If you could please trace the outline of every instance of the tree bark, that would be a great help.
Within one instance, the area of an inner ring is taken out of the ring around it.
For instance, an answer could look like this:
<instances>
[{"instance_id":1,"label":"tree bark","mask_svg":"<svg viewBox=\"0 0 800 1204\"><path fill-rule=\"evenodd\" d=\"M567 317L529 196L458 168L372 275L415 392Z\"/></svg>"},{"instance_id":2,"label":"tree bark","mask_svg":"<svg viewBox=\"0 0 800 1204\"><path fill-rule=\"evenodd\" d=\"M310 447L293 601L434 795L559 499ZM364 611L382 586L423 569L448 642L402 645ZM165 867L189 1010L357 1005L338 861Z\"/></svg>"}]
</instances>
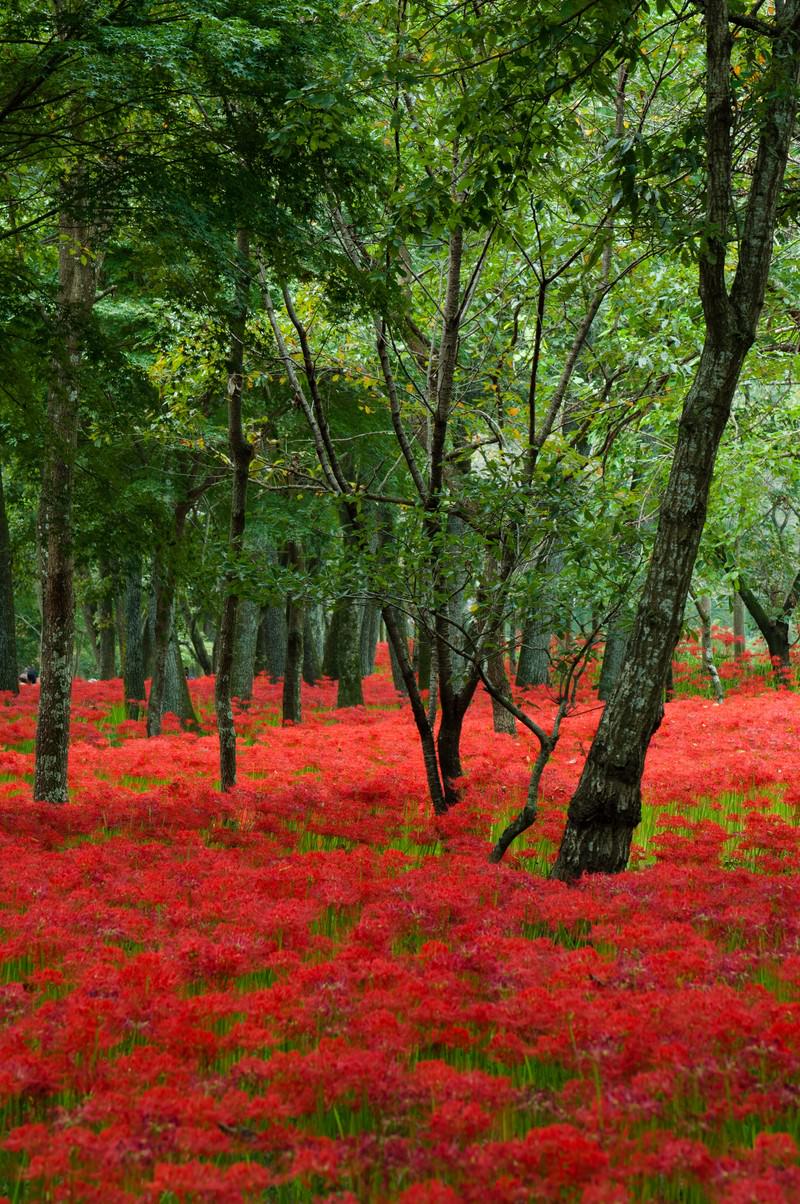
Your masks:
<instances>
[{"instance_id":1,"label":"tree bark","mask_svg":"<svg viewBox=\"0 0 800 1204\"><path fill-rule=\"evenodd\" d=\"M237 235L237 265L235 291L235 309L230 321L230 348L228 364L228 439L232 468L231 503L229 537L229 554L232 560L241 556L244 544L247 487L253 448L244 436L242 413L244 343L250 280L248 235L240 229ZM219 737L220 769L220 790L229 791L236 783L236 734L232 709L232 676L239 597L235 587L235 572L232 568L226 576L226 591L218 637L218 658L215 685L215 704Z\"/></svg>"},{"instance_id":2,"label":"tree bark","mask_svg":"<svg viewBox=\"0 0 800 1204\"><path fill-rule=\"evenodd\" d=\"M705 339L697 372L684 404L669 480L663 498L654 548L631 635L630 648L619 682L605 709L569 811L553 877L572 882L584 872L620 872L627 865L633 831L641 819L641 780L647 748L663 714L662 692L669 662L678 634L704 522L715 459L745 356L754 339L769 274L776 211L793 129L800 46L800 6L796 0L786 3L766 80L758 149L739 241L737 264L730 291L724 274L730 216L732 167L731 37L725 0L708 0L705 6L706 42L706 236L699 263L699 282L705 320Z\"/></svg>"},{"instance_id":3,"label":"tree bark","mask_svg":"<svg viewBox=\"0 0 800 1204\"><path fill-rule=\"evenodd\" d=\"M380 621L380 608L374 600L368 599L365 604L361 620L361 666L362 676L370 676L374 671Z\"/></svg>"},{"instance_id":4,"label":"tree bark","mask_svg":"<svg viewBox=\"0 0 800 1204\"><path fill-rule=\"evenodd\" d=\"M607 630L598 689L598 698L602 701L607 701L611 696L619 678L625 660L628 643L628 633L614 622Z\"/></svg>"},{"instance_id":5,"label":"tree bark","mask_svg":"<svg viewBox=\"0 0 800 1204\"><path fill-rule=\"evenodd\" d=\"M233 662L231 674L231 695L247 702L252 698L261 611L260 604L248 598L240 598L237 613Z\"/></svg>"},{"instance_id":6,"label":"tree bark","mask_svg":"<svg viewBox=\"0 0 800 1204\"><path fill-rule=\"evenodd\" d=\"M101 562L100 568L101 578L101 591L98 608L99 646L99 675L101 680L112 680L116 674L116 636L114 618L114 582L110 566L107 562Z\"/></svg>"},{"instance_id":7,"label":"tree bark","mask_svg":"<svg viewBox=\"0 0 800 1204\"><path fill-rule=\"evenodd\" d=\"M552 635L548 625L544 624L534 615L525 622L517 666L516 685L521 688L538 685L548 685L550 680L550 647Z\"/></svg>"},{"instance_id":8,"label":"tree bark","mask_svg":"<svg viewBox=\"0 0 800 1204\"><path fill-rule=\"evenodd\" d=\"M19 688L16 643L12 553L5 503L2 474L2 466L0 462L0 691L10 691L17 694Z\"/></svg>"},{"instance_id":9,"label":"tree bark","mask_svg":"<svg viewBox=\"0 0 800 1204\"><path fill-rule=\"evenodd\" d=\"M129 567L126 580L125 599L125 622L126 626L124 671L123 680L126 711L129 718L138 719L140 714L140 706L146 695L144 663L143 628L141 610L141 568L138 562Z\"/></svg>"},{"instance_id":10,"label":"tree bark","mask_svg":"<svg viewBox=\"0 0 800 1204\"><path fill-rule=\"evenodd\" d=\"M505 668L502 650L496 650L487 659L486 673L493 685L504 697L510 697L510 687ZM514 715L496 698L492 695L493 728L494 732L516 736L516 721Z\"/></svg>"},{"instance_id":11,"label":"tree bark","mask_svg":"<svg viewBox=\"0 0 800 1204\"><path fill-rule=\"evenodd\" d=\"M324 642L324 617L321 607L317 605L306 605L304 612L303 651L303 681L309 685L315 685L322 675L322 649Z\"/></svg>"},{"instance_id":12,"label":"tree bark","mask_svg":"<svg viewBox=\"0 0 800 1204\"><path fill-rule=\"evenodd\" d=\"M33 794L35 800L62 804L68 800L67 778L74 627L74 582L72 504L75 456L77 445L81 361L84 336L95 297L96 282L95 259L91 249L92 233L86 224L64 214L59 222L58 313L47 405L47 419L38 520L42 589L41 689L37 724Z\"/></svg>"},{"instance_id":13,"label":"tree bark","mask_svg":"<svg viewBox=\"0 0 800 1204\"><path fill-rule=\"evenodd\" d=\"M777 684L782 685L788 684L790 673L790 652L789 621L796 607L800 590L800 573L798 573L788 592L777 614L773 616L762 605L752 590L740 579L739 588L739 595L767 644Z\"/></svg>"},{"instance_id":14,"label":"tree bark","mask_svg":"<svg viewBox=\"0 0 800 1204\"><path fill-rule=\"evenodd\" d=\"M258 634L257 664L263 664L271 682L275 683L284 676L287 638L286 623L286 610L285 605L270 605L263 608L261 621Z\"/></svg>"},{"instance_id":15,"label":"tree bark","mask_svg":"<svg viewBox=\"0 0 800 1204\"><path fill-rule=\"evenodd\" d=\"M290 593L287 599L287 650L282 699L282 720L284 724L288 722L301 723L302 717L301 683L302 679L305 607L302 598L298 594ZM304 559L301 545L295 541L289 541L287 548L287 565L301 575L304 570Z\"/></svg>"},{"instance_id":16,"label":"tree bark","mask_svg":"<svg viewBox=\"0 0 800 1204\"><path fill-rule=\"evenodd\" d=\"M746 653L745 607L740 595L737 591L733 596L732 601L733 643L733 654L735 659L739 661Z\"/></svg>"}]
</instances>

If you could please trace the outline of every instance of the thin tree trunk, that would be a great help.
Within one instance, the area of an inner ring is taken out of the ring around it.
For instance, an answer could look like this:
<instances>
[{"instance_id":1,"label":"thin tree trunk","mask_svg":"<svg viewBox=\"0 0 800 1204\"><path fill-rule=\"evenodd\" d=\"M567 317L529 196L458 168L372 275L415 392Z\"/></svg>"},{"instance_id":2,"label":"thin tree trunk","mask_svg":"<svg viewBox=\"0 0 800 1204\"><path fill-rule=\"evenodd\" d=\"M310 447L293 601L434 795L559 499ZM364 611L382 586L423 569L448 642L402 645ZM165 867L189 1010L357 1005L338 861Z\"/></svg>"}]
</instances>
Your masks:
<instances>
[{"instance_id":1,"label":"thin tree trunk","mask_svg":"<svg viewBox=\"0 0 800 1204\"><path fill-rule=\"evenodd\" d=\"M16 644L12 554L5 503L2 474L2 466L0 462L0 691L10 691L17 694L19 688Z\"/></svg>"},{"instance_id":2,"label":"thin tree trunk","mask_svg":"<svg viewBox=\"0 0 800 1204\"><path fill-rule=\"evenodd\" d=\"M110 566L105 562L101 562L100 568L101 578L101 592L98 609L99 645L99 675L101 680L112 680L116 674L116 638L113 601L114 593L114 583Z\"/></svg>"},{"instance_id":3,"label":"thin tree trunk","mask_svg":"<svg viewBox=\"0 0 800 1204\"><path fill-rule=\"evenodd\" d=\"M173 618L175 587L174 555L167 554L158 568L155 590L155 612L152 647L153 670L147 708L147 719L146 728L148 737L158 736L161 731L161 723L164 707L167 661ZM175 531L175 550L182 532L182 524L180 532Z\"/></svg>"},{"instance_id":4,"label":"thin tree trunk","mask_svg":"<svg viewBox=\"0 0 800 1204\"><path fill-rule=\"evenodd\" d=\"M429 792L435 814L442 814L448 810L443 785L440 777L436 745L432 729L428 721L424 704L408 651L406 634L397 623L397 611L389 605L385 605L382 612L389 640L395 651L409 698L422 749L424 765Z\"/></svg>"},{"instance_id":5,"label":"thin tree trunk","mask_svg":"<svg viewBox=\"0 0 800 1204\"><path fill-rule=\"evenodd\" d=\"M690 593L692 597L701 622L701 648L704 667L710 678L716 702L720 704L724 702L724 690L713 658L713 644L711 626L711 601L707 596L696 596L690 587Z\"/></svg>"},{"instance_id":6,"label":"thin tree trunk","mask_svg":"<svg viewBox=\"0 0 800 1204\"><path fill-rule=\"evenodd\" d=\"M67 777L74 626L74 585L72 503L75 458L77 443L81 362L85 328L89 320L95 294L95 261L90 246L92 236L88 226L64 215L59 222L59 289L56 337L47 402L47 417L38 523L42 591L41 690L37 724L33 799L61 804L68 800Z\"/></svg>"},{"instance_id":7,"label":"thin tree trunk","mask_svg":"<svg viewBox=\"0 0 800 1204\"><path fill-rule=\"evenodd\" d=\"M141 568L138 562L131 565L127 574L125 596L125 622L126 626L124 672L123 680L127 714L129 718L138 719L140 714L140 705L145 698L146 691L145 684L143 636L143 628L141 610Z\"/></svg>"},{"instance_id":8,"label":"thin tree trunk","mask_svg":"<svg viewBox=\"0 0 800 1204\"><path fill-rule=\"evenodd\" d=\"M301 683L302 679L305 607L301 597L290 593L287 599L287 652L283 686L282 707L282 722L300 723L302 718ZM287 565L300 575L304 572L304 559L301 545L295 541L289 541L287 548Z\"/></svg>"},{"instance_id":9,"label":"thin tree trunk","mask_svg":"<svg viewBox=\"0 0 800 1204\"><path fill-rule=\"evenodd\" d=\"M400 663L393 642L389 637L388 626L387 628L387 640L389 649L392 678L394 687L397 692L404 695L408 694ZM403 641L408 656L408 632L407 617L403 612L395 611L395 619L397 628L398 638Z\"/></svg>"},{"instance_id":10,"label":"thin tree trunk","mask_svg":"<svg viewBox=\"0 0 800 1204\"><path fill-rule=\"evenodd\" d=\"M230 349L228 365L228 441L233 470L229 538L229 552L232 559L240 557L244 544L247 487L253 447L244 437L242 418L243 370L244 345L249 285L249 242L245 231L239 230L237 236L236 308L230 323ZM232 570L226 578L226 591L218 637L218 659L215 683L215 703L219 738L220 760L220 789L228 792L236 783L236 735L232 709L231 695L238 602L238 595L235 589L235 574ZM253 644L253 658L255 654L255 638Z\"/></svg>"},{"instance_id":11,"label":"thin tree trunk","mask_svg":"<svg viewBox=\"0 0 800 1204\"><path fill-rule=\"evenodd\" d=\"M198 620L199 616L193 613L188 605L184 606L184 617L188 627L190 640L196 661L203 675L211 676L213 671L211 659L209 656Z\"/></svg>"},{"instance_id":12,"label":"thin tree trunk","mask_svg":"<svg viewBox=\"0 0 800 1204\"><path fill-rule=\"evenodd\" d=\"M368 676L374 673L380 621L380 608L374 600L368 599L365 605L361 621L361 662L362 676Z\"/></svg>"},{"instance_id":13,"label":"thin tree trunk","mask_svg":"<svg viewBox=\"0 0 800 1204\"><path fill-rule=\"evenodd\" d=\"M746 648L745 612L744 604L739 593L735 592L732 599L733 641L733 657L738 660L745 656Z\"/></svg>"}]
</instances>

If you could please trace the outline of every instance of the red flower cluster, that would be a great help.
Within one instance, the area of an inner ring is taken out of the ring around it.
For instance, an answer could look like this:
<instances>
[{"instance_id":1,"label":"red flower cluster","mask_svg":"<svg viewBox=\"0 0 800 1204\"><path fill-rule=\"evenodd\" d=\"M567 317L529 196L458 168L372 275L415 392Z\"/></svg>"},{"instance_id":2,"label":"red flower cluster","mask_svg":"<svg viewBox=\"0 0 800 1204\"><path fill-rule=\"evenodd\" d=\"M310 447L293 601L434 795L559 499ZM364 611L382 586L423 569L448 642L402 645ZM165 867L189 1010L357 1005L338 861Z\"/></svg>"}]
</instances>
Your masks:
<instances>
[{"instance_id":1,"label":"red flower cluster","mask_svg":"<svg viewBox=\"0 0 800 1204\"><path fill-rule=\"evenodd\" d=\"M491 835L519 805L534 751L527 736L495 736L485 696L469 712L465 734L466 799L441 821L430 817L412 721L392 690L383 656L380 673L366 682L367 708L336 712L330 682L306 691L303 726L277 727L280 687L259 681L253 703L240 714L240 786L224 798L218 791L215 734L173 732L147 742L138 723L112 721L120 683L76 684L70 806L36 806L29 798L36 691L0 699L0 1109L3 1117L0 1180L9 1199L97 1201L398 1200L404 1204L709 1199L738 1204L800 1199L800 829L800 698L787 690L731 698L720 708L698 697L673 702L653 743L645 782L646 808L631 873L570 888L543 878L600 711L587 692L545 773L540 823L500 867L487 864ZM209 728L213 682L191 683ZM553 703L535 690L528 699L546 716Z\"/></svg>"}]
</instances>

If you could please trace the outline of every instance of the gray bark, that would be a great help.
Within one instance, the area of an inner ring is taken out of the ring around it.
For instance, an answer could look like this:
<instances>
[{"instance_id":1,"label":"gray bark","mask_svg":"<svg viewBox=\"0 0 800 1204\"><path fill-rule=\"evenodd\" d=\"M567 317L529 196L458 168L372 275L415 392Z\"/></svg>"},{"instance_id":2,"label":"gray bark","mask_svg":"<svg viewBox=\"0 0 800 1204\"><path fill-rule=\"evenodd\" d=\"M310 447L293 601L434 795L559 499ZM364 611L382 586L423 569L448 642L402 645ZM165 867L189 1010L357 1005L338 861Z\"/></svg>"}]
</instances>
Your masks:
<instances>
[{"instance_id":1,"label":"gray bark","mask_svg":"<svg viewBox=\"0 0 800 1204\"><path fill-rule=\"evenodd\" d=\"M16 642L12 558L12 554L5 503L2 474L2 464L0 464L0 691L19 692Z\"/></svg>"},{"instance_id":2,"label":"gray bark","mask_svg":"<svg viewBox=\"0 0 800 1204\"><path fill-rule=\"evenodd\" d=\"M123 679L126 710L129 718L139 719L140 705L146 696L142 616L141 611L141 570L138 562L129 567L126 580L125 601L125 623L126 627L124 668Z\"/></svg>"},{"instance_id":3,"label":"gray bark","mask_svg":"<svg viewBox=\"0 0 800 1204\"><path fill-rule=\"evenodd\" d=\"M231 673L231 696L247 701L252 697L261 611L260 605L251 599L241 598L239 602L236 624L233 663Z\"/></svg>"}]
</instances>

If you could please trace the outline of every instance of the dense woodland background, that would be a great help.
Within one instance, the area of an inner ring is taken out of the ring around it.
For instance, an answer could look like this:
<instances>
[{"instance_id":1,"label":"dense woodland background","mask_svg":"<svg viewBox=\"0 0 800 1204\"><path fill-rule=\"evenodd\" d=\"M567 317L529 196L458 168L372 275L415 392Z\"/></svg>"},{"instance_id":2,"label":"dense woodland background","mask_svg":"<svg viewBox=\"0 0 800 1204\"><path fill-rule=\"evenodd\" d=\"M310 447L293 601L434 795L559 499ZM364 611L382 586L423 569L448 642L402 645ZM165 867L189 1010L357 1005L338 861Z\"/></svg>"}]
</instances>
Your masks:
<instances>
[{"instance_id":1,"label":"dense woodland background","mask_svg":"<svg viewBox=\"0 0 800 1204\"><path fill-rule=\"evenodd\" d=\"M674 645L687 626L709 635L711 620L732 625L737 652L766 640L778 689L796 684L791 659L800 576L798 439L798 167L792 136L800 47L800 4L766 4L490 0L456 3L207 0L21 3L0 6L0 591L0 688L15 690L21 667L42 666L35 798L65 801L71 677L122 678L131 717L146 707L148 735L157 735L166 710L194 723L185 676L215 673L223 790L236 781L234 698L248 699L257 672L283 679L283 718L302 723L300 680L337 679L339 707L359 705L378 639L389 638L395 684L413 708L433 809L445 811L459 796L461 724L477 689L491 692L499 730L527 723L540 742L529 799L507 842L534 819L539 777L581 682L599 676L600 698L611 698L556 872L622 868L627 860L645 751L660 717ZM546 728L514 698L515 686L549 683L559 705Z\"/></svg>"}]
</instances>

